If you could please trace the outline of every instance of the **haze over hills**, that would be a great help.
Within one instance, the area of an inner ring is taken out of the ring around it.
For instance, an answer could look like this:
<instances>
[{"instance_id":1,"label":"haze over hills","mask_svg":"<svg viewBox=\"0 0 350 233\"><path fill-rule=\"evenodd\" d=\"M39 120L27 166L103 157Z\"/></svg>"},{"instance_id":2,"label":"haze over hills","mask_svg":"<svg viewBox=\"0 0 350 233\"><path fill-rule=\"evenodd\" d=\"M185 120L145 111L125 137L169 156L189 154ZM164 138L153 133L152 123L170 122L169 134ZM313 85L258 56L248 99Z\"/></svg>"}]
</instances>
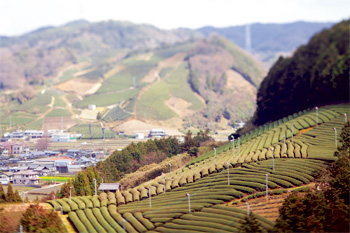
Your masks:
<instances>
[{"instance_id":1,"label":"haze over hills","mask_svg":"<svg viewBox=\"0 0 350 233\"><path fill-rule=\"evenodd\" d=\"M267 24L255 23L250 25L251 45L251 52L257 56L263 62L270 66L276 61L279 55L290 55L301 45L307 43L312 36L323 29L331 27L334 23L330 22L320 23L306 22L301 21L297 22L280 24ZM206 36L216 33L229 39L242 48L246 49L246 25L236 26L220 28L210 27L210 26L201 28L197 30Z\"/></svg>"}]
</instances>

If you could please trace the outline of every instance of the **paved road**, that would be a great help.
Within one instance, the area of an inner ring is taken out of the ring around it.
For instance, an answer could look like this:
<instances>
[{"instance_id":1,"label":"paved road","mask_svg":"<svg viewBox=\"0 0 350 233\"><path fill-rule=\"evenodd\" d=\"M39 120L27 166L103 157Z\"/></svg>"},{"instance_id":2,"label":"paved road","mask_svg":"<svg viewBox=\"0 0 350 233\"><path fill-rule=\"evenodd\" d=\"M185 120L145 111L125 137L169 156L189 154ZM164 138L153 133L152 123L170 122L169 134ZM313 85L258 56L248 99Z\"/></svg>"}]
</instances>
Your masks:
<instances>
[{"instance_id":1,"label":"paved road","mask_svg":"<svg viewBox=\"0 0 350 233\"><path fill-rule=\"evenodd\" d=\"M55 193L60 190L62 185L64 184L62 183L59 184L49 185L42 188L31 190L27 193L30 194L48 194L52 192L53 190Z\"/></svg>"}]
</instances>

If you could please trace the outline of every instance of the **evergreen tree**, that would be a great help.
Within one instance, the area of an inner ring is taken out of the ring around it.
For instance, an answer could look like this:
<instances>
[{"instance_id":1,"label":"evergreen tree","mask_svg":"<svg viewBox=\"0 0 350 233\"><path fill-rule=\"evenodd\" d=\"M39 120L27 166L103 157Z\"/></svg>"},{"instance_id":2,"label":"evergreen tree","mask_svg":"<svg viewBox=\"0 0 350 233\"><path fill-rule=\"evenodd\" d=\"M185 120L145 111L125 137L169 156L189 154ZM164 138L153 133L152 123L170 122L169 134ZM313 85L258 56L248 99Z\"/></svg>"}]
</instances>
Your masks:
<instances>
[{"instance_id":1,"label":"evergreen tree","mask_svg":"<svg viewBox=\"0 0 350 233\"><path fill-rule=\"evenodd\" d=\"M23 201L20 195L19 194L18 190L16 190L14 194L15 203L16 202L22 202Z\"/></svg>"},{"instance_id":2,"label":"evergreen tree","mask_svg":"<svg viewBox=\"0 0 350 233\"><path fill-rule=\"evenodd\" d=\"M253 118L254 125L261 125L269 121L280 119L290 114L317 106L338 103L349 103L350 99L349 92L349 79L350 61L349 36L350 30L349 26L350 20L347 20L334 25L331 29L325 30L315 35L306 46L301 46L294 54L292 58L284 58L280 57L270 70L268 74L260 85L257 96L257 109Z\"/></svg>"},{"instance_id":3,"label":"evergreen tree","mask_svg":"<svg viewBox=\"0 0 350 233\"><path fill-rule=\"evenodd\" d=\"M6 195L2 185L0 183L0 204L2 202L6 202Z\"/></svg>"},{"instance_id":4,"label":"evergreen tree","mask_svg":"<svg viewBox=\"0 0 350 233\"><path fill-rule=\"evenodd\" d=\"M340 142L340 146L337 149L337 153L336 151L335 156L338 156L343 155L347 157L350 157L350 121L348 120L344 125L341 132L339 142Z\"/></svg>"},{"instance_id":5,"label":"evergreen tree","mask_svg":"<svg viewBox=\"0 0 350 233\"><path fill-rule=\"evenodd\" d=\"M14 202L16 201L15 194L13 191L12 184L10 183L9 182L8 187L6 198L6 201L9 202Z\"/></svg>"},{"instance_id":6,"label":"evergreen tree","mask_svg":"<svg viewBox=\"0 0 350 233\"><path fill-rule=\"evenodd\" d=\"M251 212L250 211L249 216L245 216L244 220L240 222L241 224L240 229L239 227L239 232L242 233L255 233L263 232L263 228L261 226L260 222L256 219L255 215Z\"/></svg>"}]
</instances>

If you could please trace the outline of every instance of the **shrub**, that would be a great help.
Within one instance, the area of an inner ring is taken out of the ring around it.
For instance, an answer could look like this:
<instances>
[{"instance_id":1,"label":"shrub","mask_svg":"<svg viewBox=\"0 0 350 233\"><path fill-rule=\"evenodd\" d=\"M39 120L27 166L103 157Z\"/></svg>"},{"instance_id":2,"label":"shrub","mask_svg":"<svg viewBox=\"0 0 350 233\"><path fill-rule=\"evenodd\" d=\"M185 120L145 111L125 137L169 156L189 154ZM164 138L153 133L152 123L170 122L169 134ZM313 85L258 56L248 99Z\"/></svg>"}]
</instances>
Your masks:
<instances>
[{"instance_id":1,"label":"shrub","mask_svg":"<svg viewBox=\"0 0 350 233\"><path fill-rule=\"evenodd\" d=\"M31 205L27 208L20 221L22 226L23 226L24 231L29 232L40 232L46 231L55 232L59 232L63 230L62 225L62 223L58 215L55 211L51 210L48 211L43 209L39 204L34 204L36 205Z\"/></svg>"}]
</instances>

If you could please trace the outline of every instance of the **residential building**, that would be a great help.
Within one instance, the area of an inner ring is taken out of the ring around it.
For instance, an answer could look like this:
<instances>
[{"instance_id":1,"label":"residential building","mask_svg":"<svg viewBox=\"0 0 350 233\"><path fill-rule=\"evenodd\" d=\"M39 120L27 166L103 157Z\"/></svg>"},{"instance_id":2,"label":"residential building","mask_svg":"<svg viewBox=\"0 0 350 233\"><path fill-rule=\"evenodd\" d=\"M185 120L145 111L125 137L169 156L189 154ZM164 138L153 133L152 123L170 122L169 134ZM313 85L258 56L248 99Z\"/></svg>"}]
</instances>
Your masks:
<instances>
[{"instance_id":1,"label":"residential building","mask_svg":"<svg viewBox=\"0 0 350 233\"><path fill-rule=\"evenodd\" d=\"M0 184L4 184L7 185L10 181L10 177L4 173L0 173Z\"/></svg>"},{"instance_id":2,"label":"residential building","mask_svg":"<svg viewBox=\"0 0 350 233\"><path fill-rule=\"evenodd\" d=\"M85 157L86 156L83 156L79 158L74 161L74 165L82 165L89 166L93 165L94 161L90 159Z\"/></svg>"},{"instance_id":3,"label":"residential building","mask_svg":"<svg viewBox=\"0 0 350 233\"><path fill-rule=\"evenodd\" d=\"M39 175L37 172L31 171L22 171L13 174L13 184L33 185L35 185L39 184L39 179L40 181Z\"/></svg>"},{"instance_id":4,"label":"residential building","mask_svg":"<svg viewBox=\"0 0 350 233\"><path fill-rule=\"evenodd\" d=\"M149 137L155 137L157 138L166 137L167 135L165 131L166 130L160 129L151 129L149 135Z\"/></svg>"},{"instance_id":5,"label":"residential building","mask_svg":"<svg viewBox=\"0 0 350 233\"><path fill-rule=\"evenodd\" d=\"M0 142L0 146L2 153L1 155L6 156L15 155L19 155L23 153L28 153L29 151L29 146L22 142L13 142L7 141L9 142Z\"/></svg>"}]
</instances>

